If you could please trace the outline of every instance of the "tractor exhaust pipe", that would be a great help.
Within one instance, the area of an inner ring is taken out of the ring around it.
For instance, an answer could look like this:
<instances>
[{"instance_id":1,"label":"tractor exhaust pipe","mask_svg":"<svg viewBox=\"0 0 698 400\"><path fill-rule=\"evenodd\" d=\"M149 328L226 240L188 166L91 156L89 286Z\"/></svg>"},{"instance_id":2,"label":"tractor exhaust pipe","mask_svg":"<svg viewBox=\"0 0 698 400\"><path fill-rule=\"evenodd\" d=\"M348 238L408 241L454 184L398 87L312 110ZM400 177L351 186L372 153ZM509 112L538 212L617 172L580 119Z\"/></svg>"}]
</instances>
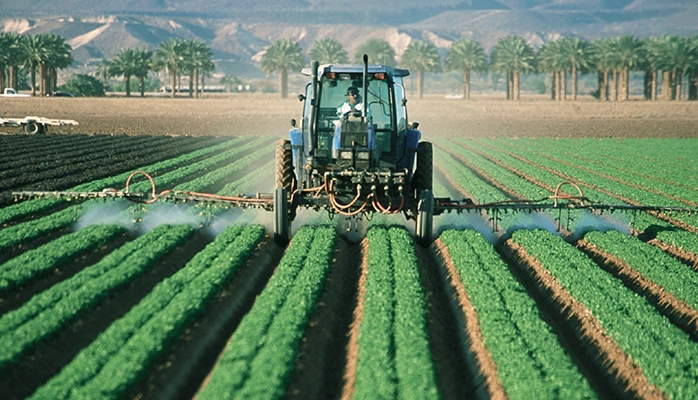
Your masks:
<instances>
[{"instance_id":1,"label":"tractor exhaust pipe","mask_svg":"<svg viewBox=\"0 0 698 400\"><path fill-rule=\"evenodd\" d=\"M367 97L368 75L368 55L364 53L363 58L363 65L362 88L362 92L363 96L362 103L362 120L366 122L367 116L367 101L368 95Z\"/></svg>"}]
</instances>

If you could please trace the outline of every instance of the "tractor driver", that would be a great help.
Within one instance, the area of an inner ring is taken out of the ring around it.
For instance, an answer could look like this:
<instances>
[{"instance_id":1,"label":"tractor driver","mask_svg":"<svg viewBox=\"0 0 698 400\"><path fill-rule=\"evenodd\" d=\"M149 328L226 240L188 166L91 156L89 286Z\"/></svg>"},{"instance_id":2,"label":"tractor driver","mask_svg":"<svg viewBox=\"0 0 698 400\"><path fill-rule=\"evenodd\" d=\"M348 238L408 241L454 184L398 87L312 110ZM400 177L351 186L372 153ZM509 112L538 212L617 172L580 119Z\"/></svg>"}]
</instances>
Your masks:
<instances>
[{"instance_id":1,"label":"tractor driver","mask_svg":"<svg viewBox=\"0 0 698 400\"><path fill-rule=\"evenodd\" d=\"M355 116L359 116L363 108L362 98L357 87L355 86L348 86L346 93L347 100L342 105L337 108L337 114L341 119L335 122L336 126L333 141L333 157L336 158L336 151L341 147L341 121L346 119L350 115ZM370 108L366 114L369 123L368 136L368 148L373 149L374 147L374 131L371 123Z\"/></svg>"}]
</instances>

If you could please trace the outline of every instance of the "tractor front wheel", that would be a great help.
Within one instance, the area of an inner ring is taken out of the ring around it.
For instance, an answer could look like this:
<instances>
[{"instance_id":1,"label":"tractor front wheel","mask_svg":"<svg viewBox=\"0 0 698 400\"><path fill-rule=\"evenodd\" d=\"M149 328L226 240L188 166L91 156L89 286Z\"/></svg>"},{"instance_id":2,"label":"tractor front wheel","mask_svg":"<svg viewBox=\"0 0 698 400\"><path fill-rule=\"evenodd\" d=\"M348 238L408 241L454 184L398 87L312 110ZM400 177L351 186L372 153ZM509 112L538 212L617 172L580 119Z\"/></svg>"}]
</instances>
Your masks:
<instances>
[{"instance_id":1,"label":"tractor front wheel","mask_svg":"<svg viewBox=\"0 0 698 400\"><path fill-rule=\"evenodd\" d=\"M295 188L295 175L293 163L293 154L290 141L288 140L281 140L277 143L276 152L276 188L283 188L289 192L292 192Z\"/></svg>"}]
</instances>

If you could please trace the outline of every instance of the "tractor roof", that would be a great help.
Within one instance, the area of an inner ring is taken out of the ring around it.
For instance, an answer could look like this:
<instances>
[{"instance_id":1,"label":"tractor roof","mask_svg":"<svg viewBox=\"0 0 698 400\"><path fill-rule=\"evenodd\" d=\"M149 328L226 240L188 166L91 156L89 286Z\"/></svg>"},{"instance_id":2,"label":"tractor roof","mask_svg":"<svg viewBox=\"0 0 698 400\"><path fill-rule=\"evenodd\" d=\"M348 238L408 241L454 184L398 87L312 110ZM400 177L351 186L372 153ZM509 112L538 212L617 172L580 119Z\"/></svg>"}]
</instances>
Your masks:
<instances>
[{"instance_id":1,"label":"tractor roof","mask_svg":"<svg viewBox=\"0 0 698 400\"><path fill-rule=\"evenodd\" d=\"M322 77L323 74L332 72L339 73L363 73L363 65L359 64L341 64L337 65L327 64L318 66L318 76ZM368 74L381 73L386 73L393 77L404 77L410 74L409 70L405 69L396 68L388 66L374 64L372 65L368 65ZM311 69L307 67L302 69L302 74L309 76L311 75Z\"/></svg>"}]
</instances>

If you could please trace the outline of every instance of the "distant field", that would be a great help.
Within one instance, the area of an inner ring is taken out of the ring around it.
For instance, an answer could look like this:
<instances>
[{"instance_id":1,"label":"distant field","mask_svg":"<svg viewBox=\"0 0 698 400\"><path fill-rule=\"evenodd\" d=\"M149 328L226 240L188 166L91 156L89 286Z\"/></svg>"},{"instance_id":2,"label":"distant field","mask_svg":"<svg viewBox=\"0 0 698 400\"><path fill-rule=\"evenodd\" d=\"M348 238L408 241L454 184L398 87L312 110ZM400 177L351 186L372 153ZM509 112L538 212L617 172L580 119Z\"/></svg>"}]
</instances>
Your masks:
<instances>
[{"instance_id":1,"label":"distant field","mask_svg":"<svg viewBox=\"0 0 698 400\"><path fill-rule=\"evenodd\" d=\"M498 137L507 136L583 137L698 137L698 102L655 102L633 101L622 103L602 103L588 100L560 102L553 102L543 97L526 97L518 102L509 102L499 98L476 98L472 100L446 99L440 96L428 96L423 99L410 99L408 106L410 120L419 122L424 138L434 136ZM301 105L293 96L283 100L276 95L248 94L198 99L178 98L173 100L168 98L39 98L2 100L1 116L8 117L35 115L51 118L76 119L80 126L54 129L58 133L185 135L202 136L283 135L288 131L290 118L300 119ZM2 127L0 132L17 132L16 128Z\"/></svg>"}]
</instances>

